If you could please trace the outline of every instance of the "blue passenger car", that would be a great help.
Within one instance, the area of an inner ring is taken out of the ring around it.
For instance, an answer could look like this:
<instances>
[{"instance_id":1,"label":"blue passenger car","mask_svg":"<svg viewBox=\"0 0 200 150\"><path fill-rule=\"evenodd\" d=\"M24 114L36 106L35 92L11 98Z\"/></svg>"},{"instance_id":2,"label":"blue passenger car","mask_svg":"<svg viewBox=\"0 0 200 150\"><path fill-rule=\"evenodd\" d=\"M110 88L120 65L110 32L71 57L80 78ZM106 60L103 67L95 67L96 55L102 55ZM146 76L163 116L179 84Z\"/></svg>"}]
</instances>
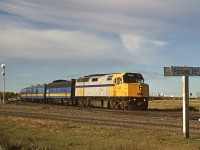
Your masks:
<instances>
[{"instance_id":1,"label":"blue passenger car","mask_svg":"<svg viewBox=\"0 0 200 150\"><path fill-rule=\"evenodd\" d=\"M57 80L53 81L53 82L46 85L46 101L49 103L57 103L68 104L72 104L72 100L71 98L73 94L72 83L71 81L61 80Z\"/></svg>"},{"instance_id":2,"label":"blue passenger car","mask_svg":"<svg viewBox=\"0 0 200 150\"><path fill-rule=\"evenodd\" d=\"M45 85L35 85L37 86L33 86L32 93L32 98L35 100L33 101L39 102L43 102L44 101L46 96L45 93Z\"/></svg>"},{"instance_id":3,"label":"blue passenger car","mask_svg":"<svg viewBox=\"0 0 200 150\"><path fill-rule=\"evenodd\" d=\"M26 100L27 94L27 88L25 88L21 90L21 98L22 100Z\"/></svg>"},{"instance_id":4,"label":"blue passenger car","mask_svg":"<svg viewBox=\"0 0 200 150\"><path fill-rule=\"evenodd\" d=\"M45 93L45 85L34 85L36 86L32 86L22 89L21 92L21 96L22 100L29 101L40 102L44 101L46 96Z\"/></svg>"}]
</instances>

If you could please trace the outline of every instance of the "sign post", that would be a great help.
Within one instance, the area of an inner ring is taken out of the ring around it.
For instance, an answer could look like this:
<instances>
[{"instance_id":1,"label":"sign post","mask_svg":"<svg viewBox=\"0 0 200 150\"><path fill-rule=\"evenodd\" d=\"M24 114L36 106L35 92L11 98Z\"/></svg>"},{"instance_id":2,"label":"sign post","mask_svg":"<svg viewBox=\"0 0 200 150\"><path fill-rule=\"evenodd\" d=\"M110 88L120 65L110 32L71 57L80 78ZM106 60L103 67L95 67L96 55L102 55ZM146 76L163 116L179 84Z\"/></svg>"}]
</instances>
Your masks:
<instances>
[{"instance_id":1,"label":"sign post","mask_svg":"<svg viewBox=\"0 0 200 150\"><path fill-rule=\"evenodd\" d=\"M189 78L188 76L184 76L182 77L183 93L183 133L185 138L189 138Z\"/></svg>"},{"instance_id":2,"label":"sign post","mask_svg":"<svg viewBox=\"0 0 200 150\"><path fill-rule=\"evenodd\" d=\"M185 67L177 66L172 66L170 67L164 67L164 76L182 76L183 94L183 133L185 138L189 138L189 76L200 76L200 67L189 67L183 66Z\"/></svg>"}]
</instances>

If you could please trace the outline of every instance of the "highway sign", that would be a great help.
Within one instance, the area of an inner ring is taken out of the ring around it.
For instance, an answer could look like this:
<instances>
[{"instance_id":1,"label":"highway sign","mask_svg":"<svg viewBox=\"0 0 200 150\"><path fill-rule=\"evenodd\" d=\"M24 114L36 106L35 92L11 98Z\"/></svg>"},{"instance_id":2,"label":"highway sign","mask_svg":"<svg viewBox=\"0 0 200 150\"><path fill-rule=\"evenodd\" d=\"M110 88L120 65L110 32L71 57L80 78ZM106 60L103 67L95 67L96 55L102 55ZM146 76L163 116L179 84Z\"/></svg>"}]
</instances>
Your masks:
<instances>
[{"instance_id":1,"label":"highway sign","mask_svg":"<svg viewBox=\"0 0 200 150\"><path fill-rule=\"evenodd\" d=\"M200 76L200 67L186 67L176 66L172 66L170 67L164 67L164 76Z\"/></svg>"}]
</instances>

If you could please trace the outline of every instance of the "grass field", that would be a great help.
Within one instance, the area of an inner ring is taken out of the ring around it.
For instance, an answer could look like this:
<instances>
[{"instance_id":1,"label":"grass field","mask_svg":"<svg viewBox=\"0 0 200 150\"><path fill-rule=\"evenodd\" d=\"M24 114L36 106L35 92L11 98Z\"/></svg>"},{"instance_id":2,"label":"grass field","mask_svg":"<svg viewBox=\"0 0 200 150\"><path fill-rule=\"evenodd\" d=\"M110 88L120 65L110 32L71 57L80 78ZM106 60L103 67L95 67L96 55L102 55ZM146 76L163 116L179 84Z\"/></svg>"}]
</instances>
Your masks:
<instances>
[{"instance_id":1,"label":"grass field","mask_svg":"<svg viewBox=\"0 0 200 150\"><path fill-rule=\"evenodd\" d=\"M160 130L138 129L132 129L113 127L94 125L79 124L71 122L52 121L48 120L27 119L16 117L0 116L0 150L3 149L15 150L22 149L26 150L28 149L33 150L64 150L68 149L79 150L94 150L98 149L107 150L107 149L114 150L170 150L200 150L200 135L192 136L188 139L184 139L182 133L179 133L171 131ZM182 105L182 101L173 100L175 101L150 101L149 107L153 109L181 109ZM200 108L200 101L191 101L191 106Z\"/></svg>"},{"instance_id":2,"label":"grass field","mask_svg":"<svg viewBox=\"0 0 200 150\"><path fill-rule=\"evenodd\" d=\"M168 150L174 149L181 150L185 150L200 149L200 136L193 137L187 140L183 138L182 134L164 131L149 130L135 129L129 129L112 127L87 125L62 122L34 120L27 119L17 118L6 117L8 118L0 117L0 144L3 149L11 149L15 150L20 149L35 149L39 150L46 149L58 150L65 149L92 150L96 149L125 150L131 149L129 150L161 150L159 149Z\"/></svg>"},{"instance_id":3,"label":"grass field","mask_svg":"<svg viewBox=\"0 0 200 150\"><path fill-rule=\"evenodd\" d=\"M173 110L178 110L182 109L182 107L183 101L181 100L156 100L152 101L149 101L149 109L164 109L168 110L166 109ZM200 100L190 100L189 103L191 109L196 110L200 110Z\"/></svg>"}]
</instances>

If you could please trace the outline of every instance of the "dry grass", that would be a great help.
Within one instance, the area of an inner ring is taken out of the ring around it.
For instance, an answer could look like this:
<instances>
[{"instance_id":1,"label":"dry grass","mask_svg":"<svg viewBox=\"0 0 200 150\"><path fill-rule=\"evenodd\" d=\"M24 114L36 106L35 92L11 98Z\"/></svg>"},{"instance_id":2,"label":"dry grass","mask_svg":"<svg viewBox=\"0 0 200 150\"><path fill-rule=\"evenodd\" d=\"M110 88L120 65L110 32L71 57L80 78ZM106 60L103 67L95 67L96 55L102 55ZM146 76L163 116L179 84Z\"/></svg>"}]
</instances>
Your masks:
<instances>
[{"instance_id":1,"label":"dry grass","mask_svg":"<svg viewBox=\"0 0 200 150\"><path fill-rule=\"evenodd\" d=\"M200 136L193 135L190 139L184 140L182 133L172 132L162 130L162 131L142 129L131 129L112 127L102 126L89 124L91 125L80 124L69 122L56 121L48 120L32 119L17 117L7 117L0 114L0 150L1 150L1 147L5 149L12 150L28 149L47 150L75 149L80 150L100 149L121 150L160 150L158 149L167 150L175 149L188 150L196 150L200 149ZM177 110L182 109L182 100L158 100L154 101L149 101L149 108L152 109ZM190 100L190 106L196 109L200 109L200 100Z\"/></svg>"},{"instance_id":2,"label":"dry grass","mask_svg":"<svg viewBox=\"0 0 200 150\"><path fill-rule=\"evenodd\" d=\"M30 119L26 119L18 117L0 117L0 147L3 147L7 149L11 149L15 150L20 149L35 149L39 150L46 149L70 149L87 150L94 149L127 150L143 150L148 149L152 150L161 149L166 150L175 149L179 150L180 149L184 150L193 149L200 149L199 136L193 137L188 140L183 139L182 134L166 131L162 131L135 129L128 129L122 128L101 126L91 125L78 124L70 122L53 121L47 120Z\"/></svg>"},{"instance_id":3,"label":"dry grass","mask_svg":"<svg viewBox=\"0 0 200 150\"><path fill-rule=\"evenodd\" d=\"M182 100L156 100L152 101L149 101L149 109L164 109L168 110L166 109L171 110L181 110L183 106L182 107L183 103ZM189 101L190 109L191 110L200 111L200 100L191 100Z\"/></svg>"}]
</instances>

